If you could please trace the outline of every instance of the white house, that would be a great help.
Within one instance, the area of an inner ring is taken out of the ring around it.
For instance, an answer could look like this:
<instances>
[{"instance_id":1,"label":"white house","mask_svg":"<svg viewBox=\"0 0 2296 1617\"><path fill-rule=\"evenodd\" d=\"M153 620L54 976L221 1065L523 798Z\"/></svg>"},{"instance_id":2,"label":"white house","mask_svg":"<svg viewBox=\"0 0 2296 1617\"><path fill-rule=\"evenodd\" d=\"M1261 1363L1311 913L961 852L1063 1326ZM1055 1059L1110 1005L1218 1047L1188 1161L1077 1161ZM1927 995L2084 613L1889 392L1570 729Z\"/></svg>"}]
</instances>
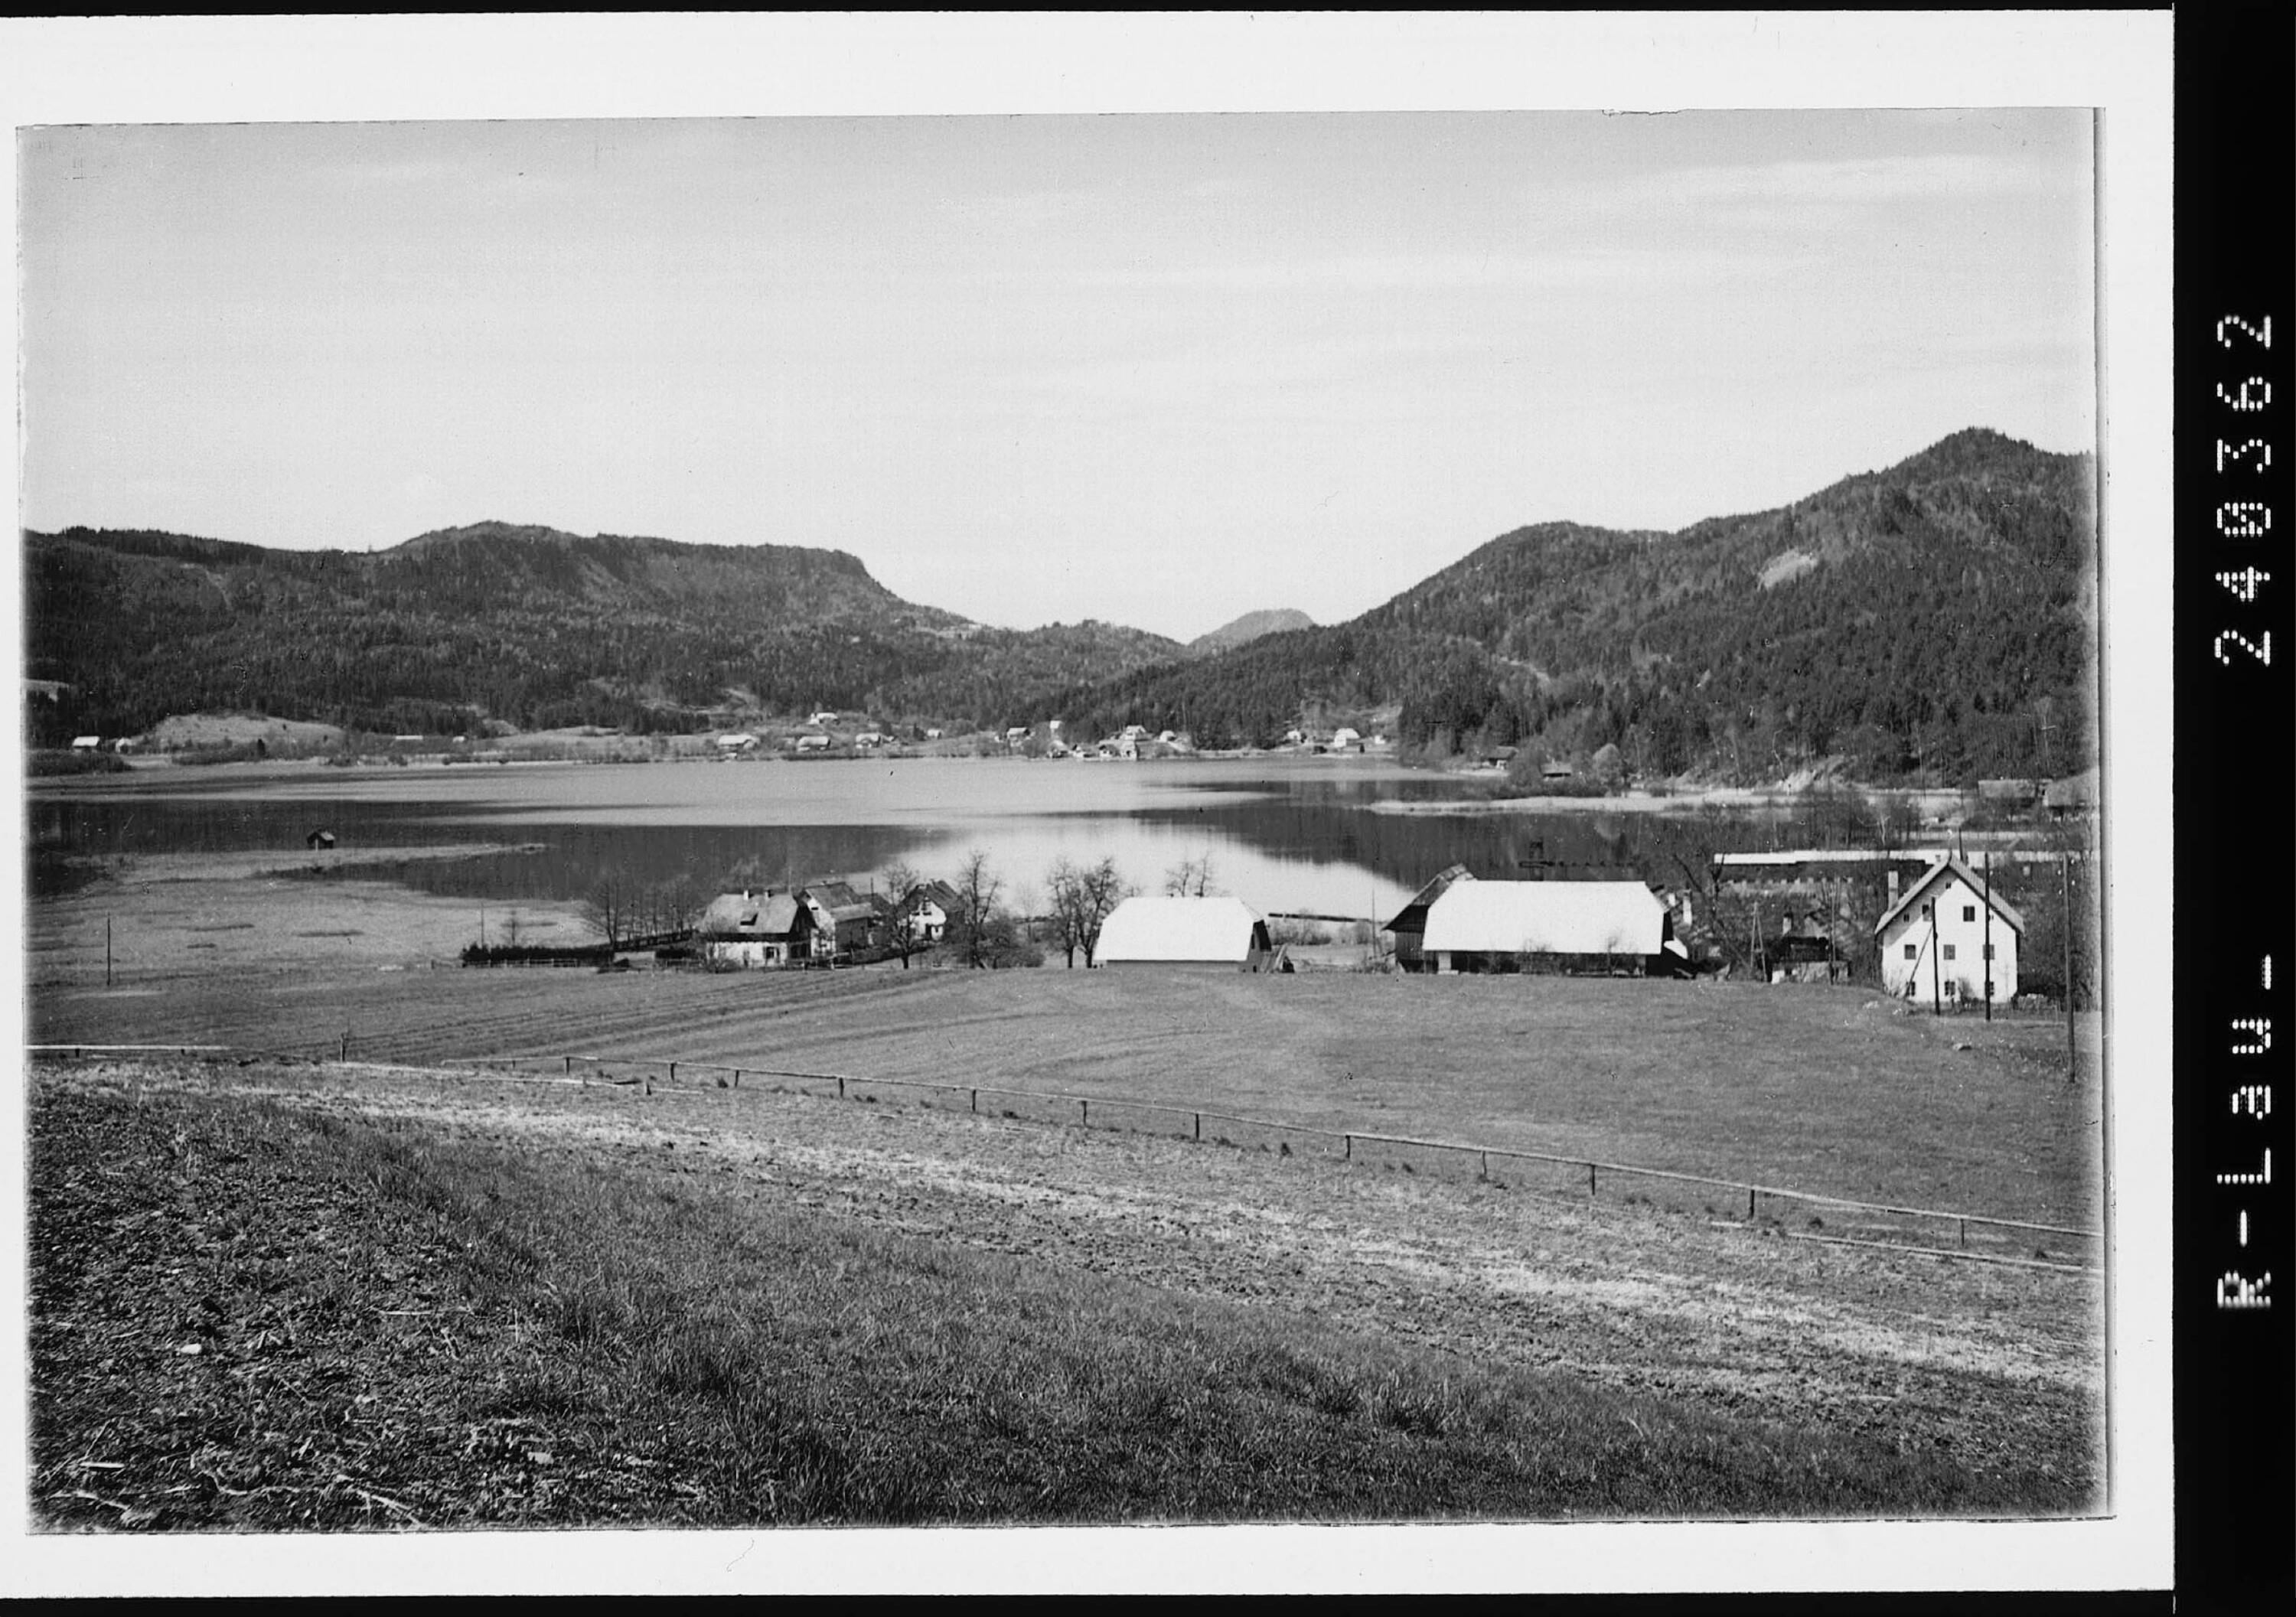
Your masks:
<instances>
[{"instance_id":1,"label":"white house","mask_svg":"<svg viewBox=\"0 0 2296 1617\"><path fill-rule=\"evenodd\" d=\"M1329 744L1330 750L1335 752L1341 751L1350 748L1360 748L1362 739L1359 732L1352 727L1342 726L1335 731Z\"/></svg>"},{"instance_id":2,"label":"white house","mask_svg":"<svg viewBox=\"0 0 2296 1617\"><path fill-rule=\"evenodd\" d=\"M746 733L727 733L718 737L716 744L722 754L730 754L754 750L758 743L757 735Z\"/></svg>"},{"instance_id":3,"label":"white house","mask_svg":"<svg viewBox=\"0 0 2296 1617\"><path fill-rule=\"evenodd\" d=\"M814 751L825 750L831 745L832 738L824 734L810 734L799 736L796 742L797 748L800 751Z\"/></svg>"},{"instance_id":4,"label":"white house","mask_svg":"<svg viewBox=\"0 0 2296 1617\"><path fill-rule=\"evenodd\" d=\"M1247 968L1255 956L1273 952L1266 921L1239 899L1224 896L1136 896L1124 899L1105 917L1094 958L1100 966L1149 964L1218 965L1234 971Z\"/></svg>"},{"instance_id":5,"label":"white house","mask_svg":"<svg viewBox=\"0 0 2296 1617\"><path fill-rule=\"evenodd\" d=\"M807 722L816 726L824 726L835 723L838 718L837 712L829 710L820 710L810 715Z\"/></svg>"},{"instance_id":6,"label":"white house","mask_svg":"<svg viewBox=\"0 0 2296 1617\"><path fill-rule=\"evenodd\" d=\"M1687 964L1686 951L1673 939L1668 907L1644 884L1636 882L1554 882L1454 881L1426 907L1422 956L1435 972L1511 972L1542 964L1568 969L1612 970L1631 967L1657 974Z\"/></svg>"},{"instance_id":7,"label":"white house","mask_svg":"<svg viewBox=\"0 0 2296 1617\"><path fill-rule=\"evenodd\" d=\"M1942 858L1930 866L1883 915L1876 927L1883 982L1890 992L1916 998L1984 1000L1988 947L1991 949L1992 997L1997 1005L2013 999L2017 991L2018 946L2025 925L2021 914L1997 896L1988 898L1986 879L1957 858Z\"/></svg>"},{"instance_id":8,"label":"white house","mask_svg":"<svg viewBox=\"0 0 2296 1617\"><path fill-rule=\"evenodd\" d=\"M811 915L792 894L746 891L719 895L706 909L697 929L706 957L718 962L755 967L788 964L792 958L801 958L808 952Z\"/></svg>"},{"instance_id":9,"label":"white house","mask_svg":"<svg viewBox=\"0 0 2296 1617\"><path fill-rule=\"evenodd\" d=\"M70 744L73 751L95 751L101 746L101 735L87 735L74 737Z\"/></svg>"}]
</instances>

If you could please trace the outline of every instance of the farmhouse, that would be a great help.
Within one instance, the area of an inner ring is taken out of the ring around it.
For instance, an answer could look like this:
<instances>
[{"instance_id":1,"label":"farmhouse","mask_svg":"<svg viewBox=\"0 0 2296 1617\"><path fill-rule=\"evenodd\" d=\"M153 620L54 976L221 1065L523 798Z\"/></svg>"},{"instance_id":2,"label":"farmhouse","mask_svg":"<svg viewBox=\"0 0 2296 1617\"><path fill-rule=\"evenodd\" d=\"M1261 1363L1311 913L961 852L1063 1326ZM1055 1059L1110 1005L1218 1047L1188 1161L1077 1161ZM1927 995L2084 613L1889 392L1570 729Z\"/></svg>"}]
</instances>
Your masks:
<instances>
[{"instance_id":1,"label":"farmhouse","mask_svg":"<svg viewBox=\"0 0 2296 1617\"><path fill-rule=\"evenodd\" d=\"M1221 896L1134 896L1120 902L1104 920L1094 961L1099 966L1153 964L1218 966L1231 970L1250 970L1266 963L1274 951L1265 920L1237 898Z\"/></svg>"},{"instance_id":2,"label":"farmhouse","mask_svg":"<svg viewBox=\"0 0 2296 1617\"><path fill-rule=\"evenodd\" d=\"M812 922L812 951L815 958L829 959L865 951L875 944L879 911L870 900L843 882L814 882L798 891L797 900L810 912Z\"/></svg>"},{"instance_id":3,"label":"farmhouse","mask_svg":"<svg viewBox=\"0 0 2296 1617\"><path fill-rule=\"evenodd\" d=\"M1663 902L1643 882L1610 881L1567 882L1456 881L1427 908L1422 952L1439 973L1542 971L1668 974L1687 968L1687 954L1671 934L1671 916Z\"/></svg>"},{"instance_id":4,"label":"farmhouse","mask_svg":"<svg viewBox=\"0 0 2296 1617\"><path fill-rule=\"evenodd\" d=\"M1914 998L1984 1000L1988 971L1993 1001L2003 1004L2014 997L2017 988L2018 946L2025 925L2021 913L1988 891L1986 880L1961 861L1948 857L1931 866L1882 916L1876 927L1883 982L1890 992Z\"/></svg>"},{"instance_id":5,"label":"farmhouse","mask_svg":"<svg viewBox=\"0 0 2296 1617\"><path fill-rule=\"evenodd\" d=\"M728 755L752 751L758 743L757 735L746 733L729 733L718 737L716 744L721 755Z\"/></svg>"},{"instance_id":6,"label":"farmhouse","mask_svg":"<svg viewBox=\"0 0 2296 1617\"><path fill-rule=\"evenodd\" d=\"M827 734L810 734L798 736L795 743L798 751L825 751L831 744L832 739Z\"/></svg>"},{"instance_id":7,"label":"farmhouse","mask_svg":"<svg viewBox=\"0 0 2296 1617\"><path fill-rule=\"evenodd\" d=\"M791 894L744 891L719 895L706 909L696 930L704 953L711 960L755 967L786 964L808 954L813 922L811 913Z\"/></svg>"},{"instance_id":8,"label":"farmhouse","mask_svg":"<svg viewBox=\"0 0 2296 1617\"><path fill-rule=\"evenodd\" d=\"M101 748L101 735L86 735L74 737L70 744L72 751L92 751Z\"/></svg>"},{"instance_id":9,"label":"farmhouse","mask_svg":"<svg viewBox=\"0 0 2296 1617\"><path fill-rule=\"evenodd\" d=\"M898 911L898 922L913 942L927 943L939 942L946 936L947 927L960 901L957 892L946 881L933 880L918 884L901 899Z\"/></svg>"},{"instance_id":10,"label":"farmhouse","mask_svg":"<svg viewBox=\"0 0 2296 1617\"><path fill-rule=\"evenodd\" d=\"M1398 966L1407 973L1433 969L1423 955L1423 946L1428 909L1453 882L1475 879L1464 864L1453 864L1432 878L1398 915L1381 929L1394 935L1394 953Z\"/></svg>"}]
</instances>

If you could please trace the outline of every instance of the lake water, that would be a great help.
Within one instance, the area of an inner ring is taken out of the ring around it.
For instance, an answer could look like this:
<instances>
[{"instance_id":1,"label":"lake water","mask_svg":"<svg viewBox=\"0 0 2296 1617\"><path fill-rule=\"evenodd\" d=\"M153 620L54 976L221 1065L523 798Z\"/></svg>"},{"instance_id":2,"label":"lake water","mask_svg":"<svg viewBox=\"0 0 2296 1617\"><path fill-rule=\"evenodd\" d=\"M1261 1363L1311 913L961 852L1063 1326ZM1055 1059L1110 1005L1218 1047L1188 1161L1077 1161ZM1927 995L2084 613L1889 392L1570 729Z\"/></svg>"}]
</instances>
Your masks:
<instances>
[{"instance_id":1,"label":"lake water","mask_svg":"<svg viewBox=\"0 0 2296 1617\"><path fill-rule=\"evenodd\" d=\"M584 764L342 770L302 766L151 769L135 776L38 783L26 802L37 887L53 885L56 856L296 850L319 826L337 833L339 854L447 843L539 844L539 850L391 866L374 874L432 893L499 901L575 899L608 869L654 882L682 874L713 891L743 866L775 885L838 874L861 882L895 859L949 877L975 848L985 852L1011 899L1039 893L1053 862L1114 857L1126 879L1152 892L1180 861L1210 857L1214 890L1234 893L1261 911L1387 918L1434 873L1458 861L1487 877L1512 874L1535 858L1587 866L1637 866L1647 817L1593 808L1558 815L1376 813L1381 800L1443 800L1461 794L1457 780L1368 759L1292 758L1131 763L959 759Z\"/></svg>"}]
</instances>

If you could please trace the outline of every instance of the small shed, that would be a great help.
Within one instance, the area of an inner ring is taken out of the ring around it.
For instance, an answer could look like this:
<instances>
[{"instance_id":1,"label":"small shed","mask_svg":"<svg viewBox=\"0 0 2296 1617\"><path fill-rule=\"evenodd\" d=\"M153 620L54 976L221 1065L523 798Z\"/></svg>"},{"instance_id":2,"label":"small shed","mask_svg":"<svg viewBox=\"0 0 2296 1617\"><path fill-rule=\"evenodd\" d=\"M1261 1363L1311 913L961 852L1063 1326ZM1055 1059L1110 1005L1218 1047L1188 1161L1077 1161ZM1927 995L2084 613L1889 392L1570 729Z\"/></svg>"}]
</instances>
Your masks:
<instances>
[{"instance_id":1,"label":"small shed","mask_svg":"<svg viewBox=\"0 0 2296 1617\"><path fill-rule=\"evenodd\" d=\"M306 840L307 849L314 851L332 850L337 845L337 834L331 829L318 828L308 833Z\"/></svg>"},{"instance_id":2,"label":"small shed","mask_svg":"<svg viewBox=\"0 0 2296 1617\"><path fill-rule=\"evenodd\" d=\"M1120 902L1104 919L1094 962L1100 966L1156 964L1215 966L1244 971L1275 952L1265 920L1239 899L1225 896L1134 896Z\"/></svg>"},{"instance_id":3,"label":"small shed","mask_svg":"<svg viewBox=\"0 0 2296 1617\"><path fill-rule=\"evenodd\" d=\"M92 751L101 748L101 735L86 735L74 737L70 744L72 751Z\"/></svg>"},{"instance_id":4,"label":"small shed","mask_svg":"<svg viewBox=\"0 0 2296 1617\"><path fill-rule=\"evenodd\" d=\"M1422 950L1439 973L1499 973L1537 971L1571 973L1669 974L1685 968L1688 956L1673 938L1668 907L1642 882L1554 882L1472 881L1453 883L1428 909Z\"/></svg>"}]
</instances>

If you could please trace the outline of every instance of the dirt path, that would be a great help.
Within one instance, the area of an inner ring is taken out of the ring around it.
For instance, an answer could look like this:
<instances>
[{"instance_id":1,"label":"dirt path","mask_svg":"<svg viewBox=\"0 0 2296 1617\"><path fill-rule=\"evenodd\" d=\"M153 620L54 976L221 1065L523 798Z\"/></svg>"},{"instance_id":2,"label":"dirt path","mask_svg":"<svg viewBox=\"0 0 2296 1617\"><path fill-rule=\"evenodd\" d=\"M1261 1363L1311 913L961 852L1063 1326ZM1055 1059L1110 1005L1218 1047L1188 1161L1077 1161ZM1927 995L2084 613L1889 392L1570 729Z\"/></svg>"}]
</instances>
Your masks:
<instances>
[{"instance_id":1,"label":"dirt path","mask_svg":"<svg viewBox=\"0 0 2296 1617\"><path fill-rule=\"evenodd\" d=\"M2085 1483L2101 1480L2102 1328L2096 1277L1823 1245L1714 1227L1707 1220L1180 1141L758 1090L637 1088L356 1069L232 1069L152 1081L248 1090L323 1112L410 1120L452 1135L729 1178L758 1196L821 1208L867 1223L1191 1293L1294 1311L1483 1360L1563 1370L1590 1381L1790 1424L1857 1431L1907 1449L1942 1449L1980 1472L2037 1452L2060 1455Z\"/></svg>"}]
</instances>

